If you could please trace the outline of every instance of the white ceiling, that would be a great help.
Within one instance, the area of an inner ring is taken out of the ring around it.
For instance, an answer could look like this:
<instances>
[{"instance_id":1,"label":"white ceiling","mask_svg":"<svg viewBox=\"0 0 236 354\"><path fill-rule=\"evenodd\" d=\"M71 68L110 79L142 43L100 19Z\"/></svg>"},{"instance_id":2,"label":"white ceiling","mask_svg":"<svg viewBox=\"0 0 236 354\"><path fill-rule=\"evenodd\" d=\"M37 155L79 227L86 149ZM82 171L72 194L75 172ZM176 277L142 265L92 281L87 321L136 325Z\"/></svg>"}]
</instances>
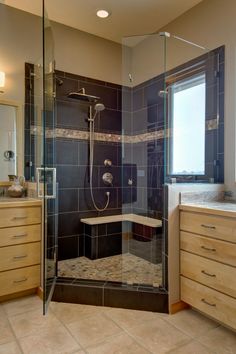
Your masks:
<instances>
[{"instance_id":1,"label":"white ceiling","mask_svg":"<svg viewBox=\"0 0 236 354\"><path fill-rule=\"evenodd\" d=\"M108 39L117 42L121 42L122 37L137 35L148 33L153 33L185 12L203 0L45 0L46 8L50 19L77 29ZM0 0L2 3L37 15L41 15L41 0ZM106 19L100 19L96 17L96 10L101 9L106 9L113 14Z\"/></svg>"}]
</instances>

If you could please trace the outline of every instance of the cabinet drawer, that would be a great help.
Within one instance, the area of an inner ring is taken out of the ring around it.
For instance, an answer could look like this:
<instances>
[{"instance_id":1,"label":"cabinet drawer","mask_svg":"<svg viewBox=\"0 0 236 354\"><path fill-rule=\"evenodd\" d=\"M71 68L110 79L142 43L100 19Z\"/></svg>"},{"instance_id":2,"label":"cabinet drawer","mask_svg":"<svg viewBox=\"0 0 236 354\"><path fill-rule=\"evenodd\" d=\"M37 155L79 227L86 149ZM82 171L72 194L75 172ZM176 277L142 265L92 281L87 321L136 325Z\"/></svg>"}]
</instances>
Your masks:
<instances>
[{"instance_id":1,"label":"cabinet drawer","mask_svg":"<svg viewBox=\"0 0 236 354\"><path fill-rule=\"evenodd\" d=\"M0 273L0 285L1 283L0 292L0 296L2 296L26 290L35 288L39 286L40 284L40 267L38 264L37 266L33 266L4 272Z\"/></svg>"},{"instance_id":2,"label":"cabinet drawer","mask_svg":"<svg viewBox=\"0 0 236 354\"><path fill-rule=\"evenodd\" d=\"M236 221L232 218L228 218L219 216L207 215L199 213L188 212L180 211L180 230L187 231L203 235L236 243Z\"/></svg>"},{"instance_id":3,"label":"cabinet drawer","mask_svg":"<svg viewBox=\"0 0 236 354\"><path fill-rule=\"evenodd\" d=\"M181 231L180 236L180 248L190 252L207 258L221 262L229 265L236 266L236 244L231 243L206 237L193 234Z\"/></svg>"},{"instance_id":4,"label":"cabinet drawer","mask_svg":"<svg viewBox=\"0 0 236 354\"><path fill-rule=\"evenodd\" d=\"M21 226L9 228L6 228L0 229L0 247L25 243L32 242L40 241L41 239L41 225L39 224L37 225Z\"/></svg>"},{"instance_id":5,"label":"cabinet drawer","mask_svg":"<svg viewBox=\"0 0 236 354\"><path fill-rule=\"evenodd\" d=\"M12 246L0 248L0 271L8 270L38 264L40 263L40 242L35 242L37 243L32 243Z\"/></svg>"},{"instance_id":6,"label":"cabinet drawer","mask_svg":"<svg viewBox=\"0 0 236 354\"><path fill-rule=\"evenodd\" d=\"M26 225L41 223L41 207L19 207L17 208L2 208L0 211L0 228L6 227L10 227Z\"/></svg>"},{"instance_id":7,"label":"cabinet drawer","mask_svg":"<svg viewBox=\"0 0 236 354\"><path fill-rule=\"evenodd\" d=\"M220 291L231 296L236 297L236 268L231 267L199 256L183 251L181 251L180 261L181 271L181 275Z\"/></svg>"},{"instance_id":8,"label":"cabinet drawer","mask_svg":"<svg viewBox=\"0 0 236 354\"><path fill-rule=\"evenodd\" d=\"M219 321L235 329L236 329L236 299L234 299L229 296L223 294L191 280L185 278L181 276L181 300L187 303L206 314Z\"/></svg>"}]
</instances>

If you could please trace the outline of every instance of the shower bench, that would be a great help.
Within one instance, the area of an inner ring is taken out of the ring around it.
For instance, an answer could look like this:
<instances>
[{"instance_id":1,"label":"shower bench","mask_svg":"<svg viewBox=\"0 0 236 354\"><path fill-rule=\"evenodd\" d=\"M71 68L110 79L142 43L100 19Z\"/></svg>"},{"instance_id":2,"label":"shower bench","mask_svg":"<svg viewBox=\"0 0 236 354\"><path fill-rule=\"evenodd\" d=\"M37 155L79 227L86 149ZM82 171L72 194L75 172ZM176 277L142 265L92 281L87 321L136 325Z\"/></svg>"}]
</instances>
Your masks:
<instances>
[{"instance_id":1,"label":"shower bench","mask_svg":"<svg viewBox=\"0 0 236 354\"><path fill-rule=\"evenodd\" d=\"M154 243L155 247L161 248L162 229L162 221L160 220L135 214L120 214L118 215L107 216L88 218L84 218L80 220L84 225L85 249L85 256L92 260L130 252L142 258L149 260L151 256L147 250L153 248L152 245L148 246L148 243ZM155 258L155 263L159 263L159 256ZM156 252L157 255L161 252ZM132 240L131 243L127 241ZM154 248L153 251L155 253Z\"/></svg>"},{"instance_id":2,"label":"shower bench","mask_svg":"<svg viewBox=\"0 0 236 354\"><path fill-rule=\"evenodd\" d=\"M81 222L85 224L92 225L106 224L115 222L119 222L126 221L139 224L146 226L155 228L160 227L162 227L162 222L161 220L148 217L141 216L136 214L119 214L117 215L107 216L91 218L87 218L81 219Z\"/></svg>"}]
</instances>

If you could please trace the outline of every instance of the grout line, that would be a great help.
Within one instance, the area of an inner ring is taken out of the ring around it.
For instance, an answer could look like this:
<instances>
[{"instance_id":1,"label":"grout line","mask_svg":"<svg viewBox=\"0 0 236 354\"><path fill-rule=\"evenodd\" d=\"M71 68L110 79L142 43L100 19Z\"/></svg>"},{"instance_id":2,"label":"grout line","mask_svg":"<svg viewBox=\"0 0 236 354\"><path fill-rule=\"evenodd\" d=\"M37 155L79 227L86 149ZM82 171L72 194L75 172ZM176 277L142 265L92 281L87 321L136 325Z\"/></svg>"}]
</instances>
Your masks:
<instances>
[{"instance_id":1,"label":"grout line","mask_svg":"<svg viewBox=\"0 0 236 354\"><path fill-rule=\"evenodd\" d=\"M207 333L203 333L202 335L195 338L194 340L199 343L205 348L208 350L209 350L213 353L211 354L218 354L218 352L212 351L211 348L210 348L203 343L199 340L203 335L207 335L210 332L216 330L216 329L221 327L226 328L220 325L220 324L216 322L216 324L219 324L214 328L212 328L207 331ZM210 319L213 321L215 320ZM234 333L233 331L232 333Z\"/></svg>"},{"instance_id":2,"label":"grout line","mask_svg":"<svg viewBox=\"0 0 236 354\"><path fill-rule=\"evenodd\" d=\"M151 353L144 345L138 342L136 338L129 333L127 329L122 327L121 325L111 318L107 312L103 314L108 318L114 323L127 335L138 345L147 351L149 352L147 353ZM136 325L131 327L129 328L132 328L137 327L141 325ZM133 310L127 309L128 312L129 311L136 311L138 310ZM148 321L144 321L144 322L148 322L153 320L146 320ZM122 309L125 310L126 310L126 309Z\"/></svg>"},{"instance_id":3,"label":"grout line","mask_svg":"<svg viewBox=\"0 0 236 354\"><path fill-rule=\"evenodd\" d=\"M24 352L19 340L17 337L15 332L13 328L9 319L10 316L8 316L4 308L4 306L2 306L2 308L7 320L7 322L11 331L12 332L15 339L15 341L20 350L22 354L24 354ZM7 344L7 343L3 343L3 344ZM10 341L12 342L14 341ZM9 343L10 343L9 341L8 344Z\"/></svg>"},{"instance_id":4,"label":"grout line","mask_svg":"<svg viewBox=\"0 0 236 354\"><path fill-rule=\"evenodd\" d=\"M203 334L200 335L195 337L186 332L185 330L170 322L167 318L163 317L164 321L168 323L170 325L176 329L177 329L183 333L184 334L191 338L193 340L197 341L202 344L202 343L198 341L198 337L199 339ZM220 324L217 324L217 322L214 323L216 323L216 327L209 329L208 332L209 332L216 329L216 328L220 327ZM192 310L193 311L192 309L186 309L182 311L188 311ZM168 318L170 318L171 317L175 315L169 315ZM205 320L205 317L208 321L208 318L204 316L203 316ZM213 319L212 321L214 322Z\"/></svg>"},{"instance_id":5,"label":"grout line","mask_svg":"<svg viewBox=\"0 0 236 354\"><path fill-rule=\"evenodd\" d=\"M86 347L83 346L76 338L67 326L65 323L64 325L62 321L60 321L63 325L68 330L71 335L80 346L81 346L82 350L84 350L87 354L87 348L100 344L104 342L104 340L108 340L122 333L122 331L116 334L108 336L103 340L93 344L93 345ZM108 319L103 312L103 310L102 309L101 313L97 314L91 314L83 318L84 319L90 318L94 317L99 316L105 317L105 319ZM73 324L71 323L76 323L76 321L74 321L67 325ZM97 307L102 307L100 306L94 306ZM81 305L84 306L88 306L86 305ZM117 326L117 327L121 328L118 326ZM113 320L112 322L114 322Z\"/></svg>"},{"instance_id":6,"label":"grout line","mask_svg":"<svg viewBox=\"0 0 236 354\"><path fill-rule=\"evenodd\" d=\"M80 347L79 350L81 350L81 349L85 351L85 349L76 338L71 332L67 326L53 310L51 308L51 311L56 318L65 329L68 334L69 332L69 334L75 341ZM81 305L79 304L73 304L76 305ZM77 321L72 321L74 322L70 322L73 323ZM77 350L76 350L75 353L79 351ZM60 304L59 301L58 304ZM68 304L67 302L66 304ZM72 352L71 354L73 354Z\"/></svg>"}]
</instances>

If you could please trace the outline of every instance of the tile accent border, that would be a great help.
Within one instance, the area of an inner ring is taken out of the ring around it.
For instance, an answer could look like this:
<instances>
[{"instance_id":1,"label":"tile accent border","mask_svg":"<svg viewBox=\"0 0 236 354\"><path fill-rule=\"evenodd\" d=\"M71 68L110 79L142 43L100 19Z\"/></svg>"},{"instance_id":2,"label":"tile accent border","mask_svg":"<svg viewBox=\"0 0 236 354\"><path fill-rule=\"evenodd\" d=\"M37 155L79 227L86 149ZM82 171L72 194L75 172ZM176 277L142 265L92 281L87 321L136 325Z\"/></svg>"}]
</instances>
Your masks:
<instances>
[{"instance_id":1,"label":"tile accent border","mask_svg":"<svg viewBox=\"0 0 236 354\"><path fill-rule=\"evenodd\" d=\"M95 132L95 141L107 142L122 143L128 143L132 144L137 143L163 139L165 136L165 130L163 129L154 131L148 132L136 135L124 135L104 133L99 133ZM68 129L58 128L54 129L46 129L46 138L63 138L79 140L89 140L89 133L88 131ZM213 130L218 128L218 119L206 120L206 130L208 131ZM31 134L36 136L38 135L43 136L43 130L41 126L31 126L30 130ZM169 130L170 129L166 129L166 137L172 136Z\"/></svg>"}]
</instances>

